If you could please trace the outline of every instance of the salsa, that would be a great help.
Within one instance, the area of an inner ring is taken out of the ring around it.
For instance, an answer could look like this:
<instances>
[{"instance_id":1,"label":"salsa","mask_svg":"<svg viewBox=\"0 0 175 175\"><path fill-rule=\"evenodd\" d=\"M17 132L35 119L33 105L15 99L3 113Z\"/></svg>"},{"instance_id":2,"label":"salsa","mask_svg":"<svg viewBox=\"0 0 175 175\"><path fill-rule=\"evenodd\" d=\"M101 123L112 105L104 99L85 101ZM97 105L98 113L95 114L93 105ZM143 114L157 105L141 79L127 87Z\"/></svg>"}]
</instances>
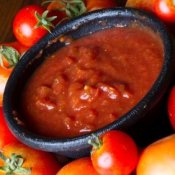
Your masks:
<instances>
[{"instance_id":1,"label":"salsa","mask_svg":"<svg viewBox=\"0 0 175 175\"><path fill-rule=\"evenodd\" d=\"M21 100L21 104L27 125L36 133L45 136L59 138L72 137L84 134L98 129L116 120L135 106L146 94L152 86L159 74L163 64L164 49L160 36L149 29L144 27L133 26L131 27L117 27L97 32L79 39L61 49L46 59L42 65L36 70L28 82L23 92Z\"/></svg>"}]
</instances>

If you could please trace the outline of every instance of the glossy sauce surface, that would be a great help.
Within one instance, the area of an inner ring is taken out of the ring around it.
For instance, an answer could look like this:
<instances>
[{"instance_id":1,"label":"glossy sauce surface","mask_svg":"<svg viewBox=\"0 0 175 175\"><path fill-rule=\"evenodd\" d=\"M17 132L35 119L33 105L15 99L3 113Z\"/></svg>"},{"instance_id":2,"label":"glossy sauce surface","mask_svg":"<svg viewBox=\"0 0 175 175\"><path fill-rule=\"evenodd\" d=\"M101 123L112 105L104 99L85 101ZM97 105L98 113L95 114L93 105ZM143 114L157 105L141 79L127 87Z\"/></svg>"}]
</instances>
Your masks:
<instances>
[{"instance_id":1,"label":"glossy sauce surface","mask_svg":"<svg viewBox=\"0 0 175 175\"><path fill-rule=\"evenodd\" d=\"M159 36L145 28L136 27L126 27L109 29L92 34L75 41L72 44L61 49L47 59L36 71L28 82L22 96L21 103L26 122L30 129L41 135L59 138L72 137L96 130L114 121L127 112L139 102L146 94L152 86L159 74L162 67L164 54L162 42Z\"/></svg>"}]
</instances>

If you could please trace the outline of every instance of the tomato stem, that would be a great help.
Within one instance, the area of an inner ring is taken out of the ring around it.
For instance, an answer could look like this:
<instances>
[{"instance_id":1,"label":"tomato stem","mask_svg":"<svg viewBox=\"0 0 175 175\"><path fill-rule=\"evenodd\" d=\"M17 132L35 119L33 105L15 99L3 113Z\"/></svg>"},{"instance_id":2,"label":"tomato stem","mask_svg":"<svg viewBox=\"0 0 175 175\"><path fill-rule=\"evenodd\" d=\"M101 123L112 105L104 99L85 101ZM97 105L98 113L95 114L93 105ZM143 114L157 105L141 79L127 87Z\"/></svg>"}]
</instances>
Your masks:
<instances>
[{"instance_id":1,"label":"tomato stem","mask_svg":"<svg viewBox=\"0 0 175 175\"><path fill-rule=\"evenodd\" d=\"M51 32L50 28L54 28L54 24L53 26L52 21L56 19L57 17L58 16L47 17L47 16L49 12L47 9L46 11L44 11L42 15L40 15L36 12L35 11L35 16L38 22L35 27L35 28L42 27L46 29L47 31L51 33Z\"/></svg>"},{"instance_id":2,"label":"tomato stem","mask_svg":"<svg viewBox=\"0 0 175 175\"><path fill-rule=\"evenodd\" d=\"M92 147L92 152L97 150L100 149L103 143L101 139L97 136L94 134L92 134L93 138L94 139L90 139L88 142Z\"/></svg>"},{"instance_id":3,"label":"tomato stem","mask_svg":"<svg viewBox=\"0 0 175 175\"><path fill-rule=\"evenodd\" d=\"M5 68L11 68L15 66L18 62L20 58L20 56L19 52L15 49L11 47L3 45L0 47L0 65ZM4 62L4 58L8 63L8 65L5 65Z\"/></svg>"},{"instance_id":4,"label":"tomato stem","mask_svg":"<svg viewBox=\"0 0 175 175\"><path fill-rule=\"evenodd\" d=\"M63 11L64 11L69 18L73 18L81 15L87 11L84 1L85 0L46 0L43 4L54 2L55 2L61 5L62 7L63 5L62 9L61 7L56 10Z\"/></svg>"},{"instance_id":5,"label":"tomato stem","mask_svg":"<svg viewBox=\"0 0 175 175\"><path fill-rule=\"evenodd\" d=\"M0 158L4 161L6 161L7 158L4 156L2 152L0 152Z\"/></svg>"},{"instance_id":6,"label":"tomato stem","mask_svg":"<svg viewBox=\"0 0 175 175\"><path fill-rule=\"evenodd\" d=\"M21 174L26 175L31 174L31 169L29 168L23 168L22 166L24 162L24 158L20 155L18 155L14 153L11 154L10 158L7 158L1 151L0 153L0 157L4 162L4 166L2 166L0 167L0 171L4 172L7 175Z\"/></svg>"}]
</instances>

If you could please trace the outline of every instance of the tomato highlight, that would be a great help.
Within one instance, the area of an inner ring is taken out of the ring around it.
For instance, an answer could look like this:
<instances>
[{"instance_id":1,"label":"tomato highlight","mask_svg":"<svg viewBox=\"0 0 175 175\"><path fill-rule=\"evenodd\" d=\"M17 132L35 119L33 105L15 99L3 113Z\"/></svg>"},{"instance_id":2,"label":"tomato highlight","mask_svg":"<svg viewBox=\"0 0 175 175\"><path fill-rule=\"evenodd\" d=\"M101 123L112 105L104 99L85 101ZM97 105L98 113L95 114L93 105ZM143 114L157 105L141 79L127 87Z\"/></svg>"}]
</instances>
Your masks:
<instances>
[{"instance_id":1,"label":"tomato highlight","mask_svg":"<svg viewBox=\"0 0 175 175\"><path fill-rule=\"evenodd\" d=\"M158 0L154 2L154 10L157 15L164 21L172 23L175 22L175 1L173 0Z\"/></svg>"},{"instance_id":2,"label":"tomato highlight","mask_svg":"<svg viewBox=\"0 0 175 175\"><path fill-rule=\"evenodd\" d=\"M116 131L112 130L114 131L109 131L104 134L101 139L95 137L94 140L89 141L89 143L93 146L91 154L91 157L92 163L96 171L101 175L128 175L132 172L133 172L137 164L138 158L138 152L137 147L134 141L130 136L125 133L121 131Z\"/></svg>"}]
</instances>

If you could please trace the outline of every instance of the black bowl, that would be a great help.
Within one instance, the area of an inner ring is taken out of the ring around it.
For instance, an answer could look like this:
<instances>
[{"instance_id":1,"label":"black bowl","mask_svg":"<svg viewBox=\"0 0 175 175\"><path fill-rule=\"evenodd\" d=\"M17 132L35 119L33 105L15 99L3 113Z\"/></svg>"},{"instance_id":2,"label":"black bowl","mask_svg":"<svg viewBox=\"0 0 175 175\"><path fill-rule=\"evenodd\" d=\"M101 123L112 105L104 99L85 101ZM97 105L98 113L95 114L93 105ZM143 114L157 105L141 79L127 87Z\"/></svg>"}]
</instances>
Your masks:
<instances>
[{"instance_id":1,"label":"black bowl","mask_svg":"<svg viewBox=\"0 0 175 175\"><path fill-rule=\"evenodd\" d=\"M17 138L24 143L34 148L59 154L74 158L83 156L89 153L90 147L88 144L88 140L92 137L91 133L81 136L73 138L59 139L48 138L37 135L26 129L19 111L19 97L26 82L34 71L45 59L49 55L55 52L59 48L63 47L66 44L59 42L59 37L63 35L68 35L75 39L88 35L94 32L108 28L119 26L127 26L131 24L135 24L148 27L152 30L160 35L164 46L164 61L161 73L148 93L137 105L126 114L116 121L94 132L97 136L109 130L116 129L120 129L124 130L132 127L134 123L147 116L146 114L155 107L156 103L160 101L166 90L170 81L172 61L172 52L170 40L167 32L164 26L160 21L150 14L135 9L123 8L114 8L112 9L108 9L91 12L60 25L53 30L53 32L45 37L40 41L25 54L12 73L9 79L5 90L3 104L5 116L10 129Z\"/></svg>"}]
</instances>

